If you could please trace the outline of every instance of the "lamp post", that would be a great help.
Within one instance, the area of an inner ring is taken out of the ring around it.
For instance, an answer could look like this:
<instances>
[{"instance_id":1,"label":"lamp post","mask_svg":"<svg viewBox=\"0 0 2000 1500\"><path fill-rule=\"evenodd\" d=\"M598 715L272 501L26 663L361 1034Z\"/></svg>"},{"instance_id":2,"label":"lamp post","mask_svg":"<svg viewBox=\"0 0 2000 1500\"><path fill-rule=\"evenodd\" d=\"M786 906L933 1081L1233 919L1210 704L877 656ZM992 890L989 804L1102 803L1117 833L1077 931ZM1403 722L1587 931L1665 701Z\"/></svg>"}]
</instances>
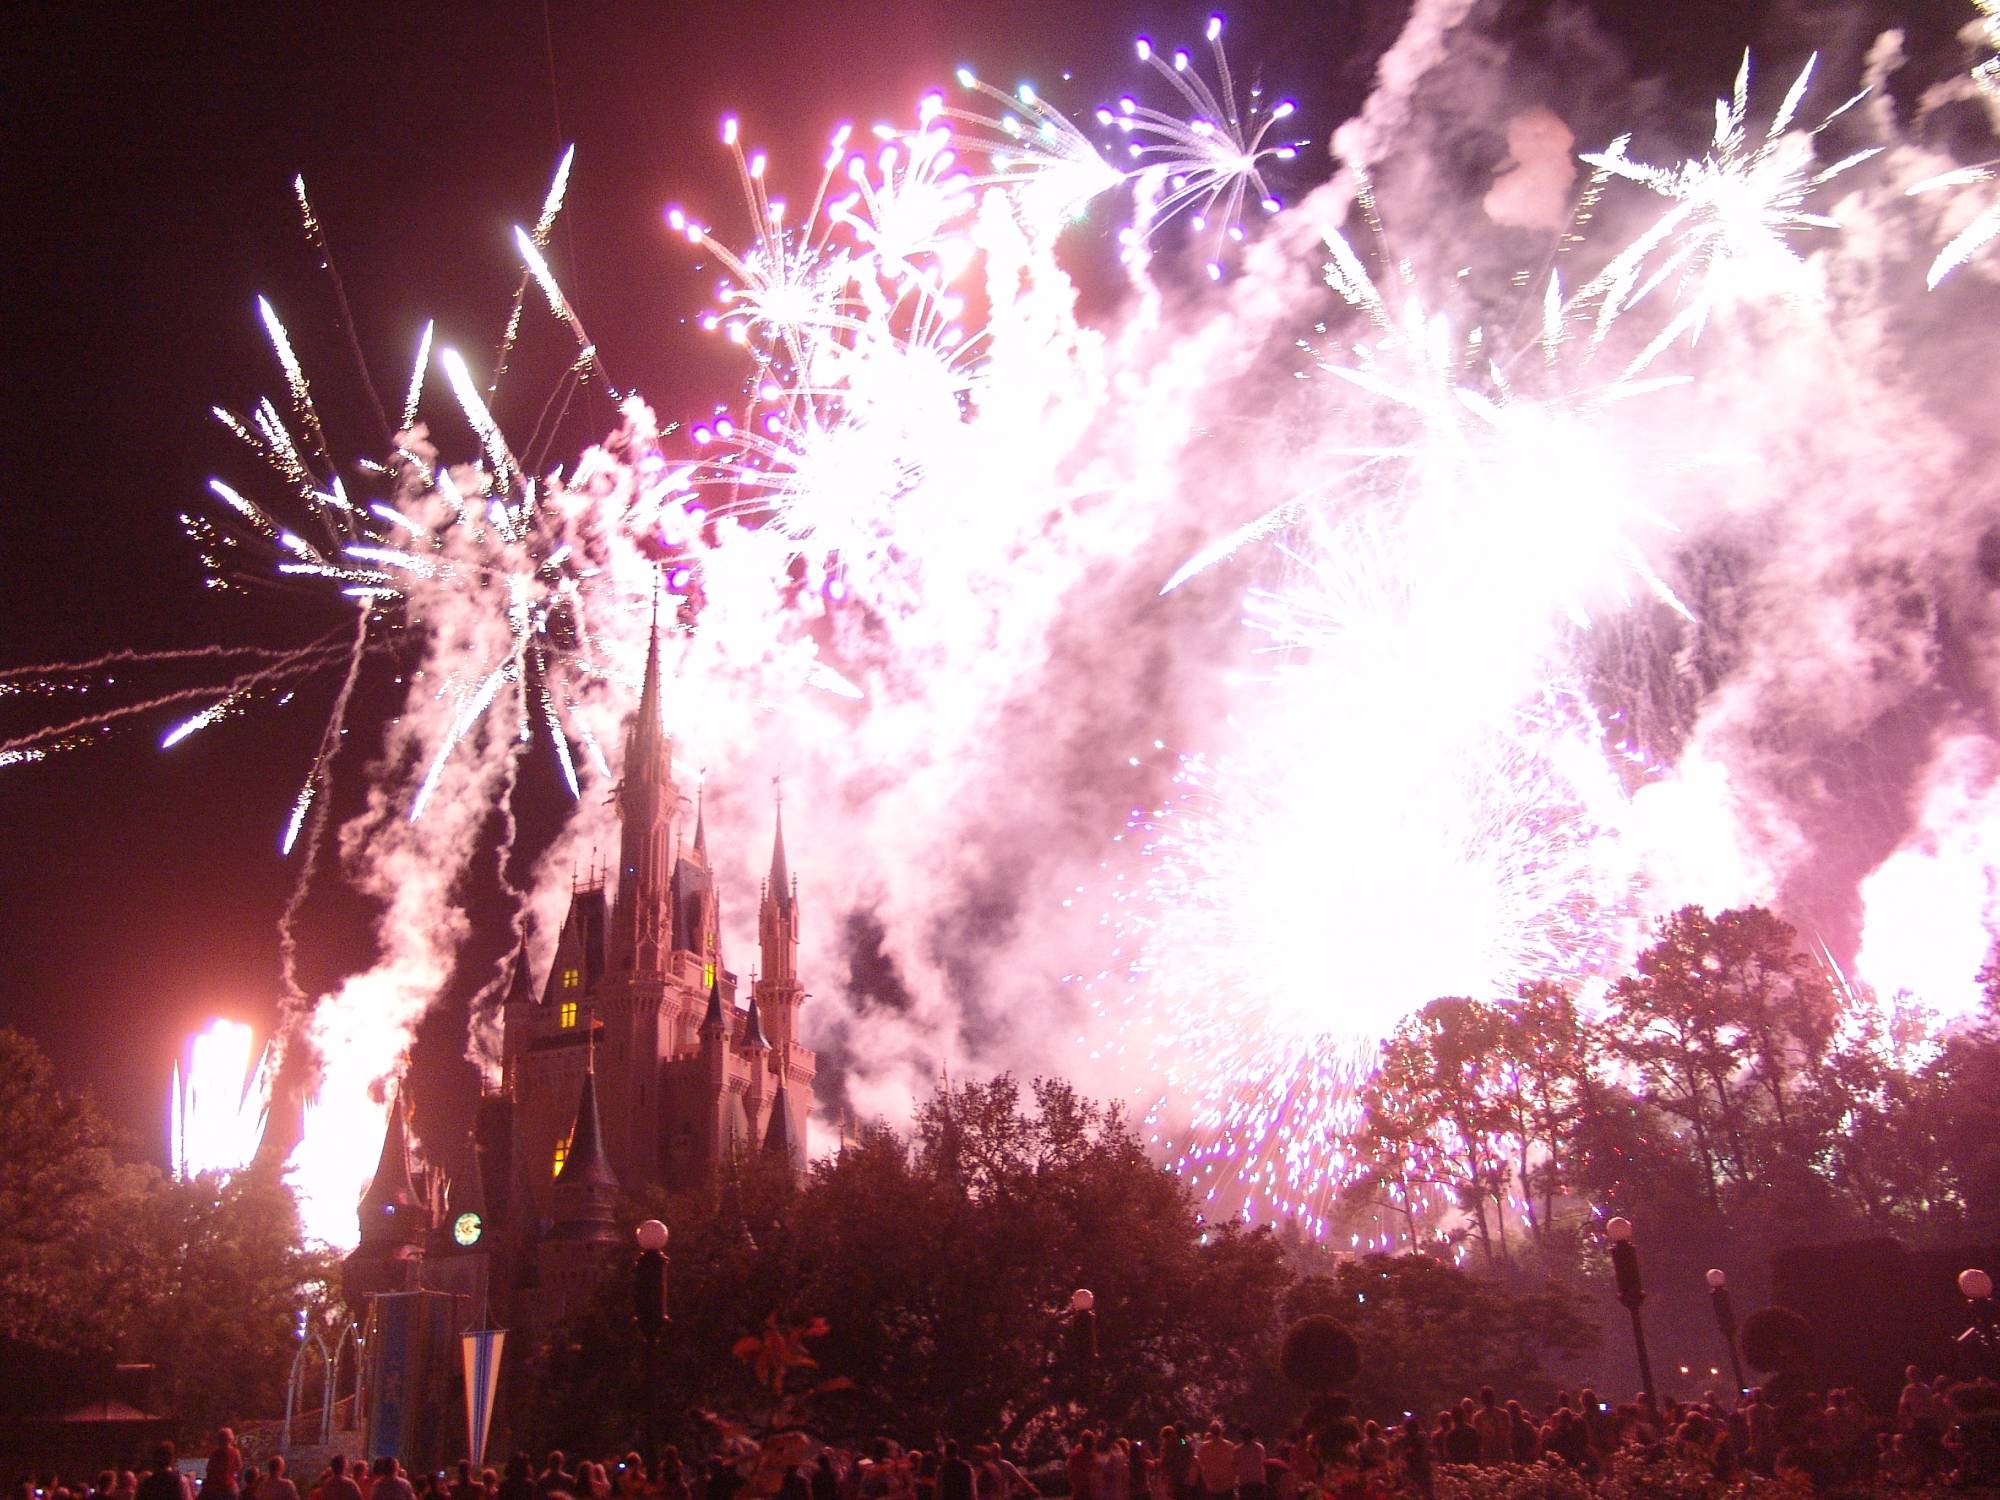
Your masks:
<instances>
[{"instance_id":1,"label":"lamp post","mask_svg":"<svg viewBox=\"0 0 2000 1500\"><path fill-rule=\"evenodd\" d=\"M1735 1382L1736 1398L1740 1400L1746 1387L1737 1346L1737 1327L1725 1271L1713 1267L1706 1274L1712 1307L1718 1328L1727 1346Z\"/></svg>"},{"instance_id":2,"label":"lamp post","mask_svg":"<svg viewBox=\"0 0 2000 1500\"><path fill-rule=\"evenodd\" d=\"M665 1249L669 1236L666 1224L656 1219L649 1219L636 1226L635 1238L640 1250L633 1264L633 1296L634 1314L645 1348L644 1388L647 1464L657 1461L661 1443L658 1418L659 1346L667 1319L667 1258Z\"/></svg>"},{"instance_id":3,"label":"lamp post","mask_svg":"<svg viewBox=\"0 0 2000 1500\"><path fill-rule=\"evenodd\" d=\"M1099 1352L1093 1292L1086 1288L1078 1288L1071 1295L1068 1337L1071 1360L1075 1370L1077 1388L1081 1404L1088 1408Z\"/></svg>"},{"instance_id":4,"label":"lamp post","mask_svg":"<svg viewBox=\"0 0 2000 1500\"><path fill-rule=\"evenodd\" d=\"M1605 1232L1611 1243L1611 1253L1619 1301L1629 1310L1643 1391L1649 1405L1657 1410L1658 1402L1645 1339L1640 1309L1645 1299L1636 1247L1632 1244L1633 1226L1627 1218L1615 1217L1606 1224Z\"/></svg>"},{"instance_id":5,"label":"lamp post","mask_svg":"<svg viewBox=\"0 0 2000 1500\"><path fill-rule=\"evenodd\" d=\"M2000 1366L2000 1321L1996 1320L1993 1279L1987 1271L1977 1267L1964 1269L1957 1277L1957 1288L1967 1300L1971 1323L1957 1338L1957 1343L1971 1354L1977 1374L1992 1376Z\"/></svg>"}]
</instances>

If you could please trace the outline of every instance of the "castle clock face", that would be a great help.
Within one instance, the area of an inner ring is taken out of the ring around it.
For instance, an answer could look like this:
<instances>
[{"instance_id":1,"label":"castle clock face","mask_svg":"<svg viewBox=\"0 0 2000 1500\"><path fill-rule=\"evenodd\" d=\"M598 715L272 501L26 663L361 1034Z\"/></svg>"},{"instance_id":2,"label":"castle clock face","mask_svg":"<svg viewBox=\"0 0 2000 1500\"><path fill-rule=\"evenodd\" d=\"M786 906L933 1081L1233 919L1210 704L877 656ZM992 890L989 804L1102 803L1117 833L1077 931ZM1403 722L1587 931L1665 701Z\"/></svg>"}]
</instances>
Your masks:
<instances>
[{"instance_id":1,"label":"castle clock face","mask_svg":"<svg viewBox=\"0 0 2000 1500\"><path fill-rule=\"evenodd\" d=\"M474 1212L467 1212L458 1216L452 1227L452 1234L455 1241L459 1246L469 1248L479 1241L483 1232L483 1222L481 1216Z\"/></svg>"}]
</instances>

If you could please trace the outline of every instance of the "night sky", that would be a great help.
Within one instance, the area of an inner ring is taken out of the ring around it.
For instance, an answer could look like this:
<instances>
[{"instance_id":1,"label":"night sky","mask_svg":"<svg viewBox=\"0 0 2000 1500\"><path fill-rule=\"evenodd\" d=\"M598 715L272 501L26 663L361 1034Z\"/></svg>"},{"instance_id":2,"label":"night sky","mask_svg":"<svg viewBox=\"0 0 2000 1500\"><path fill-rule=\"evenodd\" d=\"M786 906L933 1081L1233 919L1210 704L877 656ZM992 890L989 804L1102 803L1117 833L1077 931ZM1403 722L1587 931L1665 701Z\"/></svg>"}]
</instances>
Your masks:
<instances>
[{"instance_id":1,"label":"night sky","mask_svg":"<svg viewBox=\"0 0 2000 1500\"><path fill-rule=\"evenodd\" d=\"M794 192L805 190L835 122L909 121L918 97L963 62L1006 84L1025 77L1076 113L1132 83L1132 35L1195 43L1206 11L1179 4L845 4L22 7L9 16L6 431L0 451L1 666L217 642L295 645L338 622L299 594L210 595L176 514L201 507L210 476L260 483L259 465L207 415L211 402L240 409L283 384L255 316L254 296L268 294L287 320L343 457L374 451L373 424L324 279L299 229L290 178L303 171L343 275L373 379L396 402L424 319L471 354L492 348L518 275L510 226L533 219L561 144L578 144L577 174L549 257L621 384L638 387L666 418L700 415L735 394L741 371L689 323L714 281L660 222L664 205L680 201L728 231L737 199L714 123L732 109ZM319 732L325 688L288 709L268 706L160 753L168 710L84 750L0 773L0 1020L26 1030L133 1135L135 1149L161 1158L167 1063L189 1032L219 1013L269 1029L277 992L276 918L295 877L276 844ZM1816 45L1843 85L1887 12L1803 0L1766 4L1700 2L1587 7L1637 77L1656 78L1655 126L1697 129L1747 43L1784 76ZM1324 170L1320 144L1359 103L1403 6L1325 0L1314 5L1244 5L1229 13L1232 61L1298 101L1315 148L1293 191ZM367 960L362 911L329 892L311 904L302 930L307 981L325 984ZM534 313L498 413L504 426L529 422L569 355L567 335ZM1943 1L1907 8L1916 57L1951 62L1950 36L1970 8ZM611 425L601 392L572 407L553 452L567 459ZM557 814L553 776L543 764L525 790L530 830ZM1504 24L1526 35L1577 12L1516 4ZM33 723L34 704L0 701L0 736ZM447 451L470 445L431 402Z\"/></svg>"}]
</instances>

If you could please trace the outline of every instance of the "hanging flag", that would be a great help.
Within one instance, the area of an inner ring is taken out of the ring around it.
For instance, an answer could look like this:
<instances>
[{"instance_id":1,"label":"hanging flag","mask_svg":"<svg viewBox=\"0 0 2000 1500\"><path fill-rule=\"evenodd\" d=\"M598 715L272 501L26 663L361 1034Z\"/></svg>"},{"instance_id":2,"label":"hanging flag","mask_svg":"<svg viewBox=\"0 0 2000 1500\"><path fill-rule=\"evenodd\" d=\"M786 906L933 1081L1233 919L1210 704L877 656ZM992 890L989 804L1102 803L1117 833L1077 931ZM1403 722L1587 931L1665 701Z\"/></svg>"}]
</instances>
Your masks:
<instances>
[{"instance_id":1,"label":"hanging flag","mask_svg":"<svg viewBox=\"0 0 2000 1500\"><path fill-rule=\"evenodd\" d=\"M461 1336L464 1370L467 1430L467 1450L476 1469L482 1464L493 1409L502 1352L506 1331L501 1328L470 1331Z\"/></svg>"}]
</instances>

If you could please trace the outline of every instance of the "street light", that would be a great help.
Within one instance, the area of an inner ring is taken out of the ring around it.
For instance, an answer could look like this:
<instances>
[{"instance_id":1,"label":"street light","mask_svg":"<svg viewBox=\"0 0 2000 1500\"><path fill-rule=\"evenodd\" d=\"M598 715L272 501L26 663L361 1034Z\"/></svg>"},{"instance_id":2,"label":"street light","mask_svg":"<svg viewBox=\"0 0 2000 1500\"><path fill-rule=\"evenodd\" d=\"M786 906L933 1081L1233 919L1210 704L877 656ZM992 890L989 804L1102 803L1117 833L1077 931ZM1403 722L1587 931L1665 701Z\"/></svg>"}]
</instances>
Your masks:
<instances>
[{"instance_id":1,"label":"street light","mask_svg":"<svg viewBox=\"0 0 2000 1500\"><path fill-rule=\"evenodd\" d=\"M1737 1327L1725 1271L1713 1267L1706 1274L1714 1317L1728 1350L1735 1381L1736 1394L1739 1400L1746 1389L1737 1346Z\"/></svg>"},{"instance_id":2,"label":"street light","mask_svg":"<svg viewBox=\"0 0 2000 1500\"><path fill-rule=\"evenodd\" d=\"M1069 1298L1070 1314L1067 1335L1070 1358L1081 1403L1087 1407L1092 1380L1099 1355L1094 1293L1086 1288L1077 1288Z\"/></svg>"},{"instance_id":3,"label":"street light","mask_svg":"<svg viewBox=\"0 0 2000 1500\"><path fill-rule=\"evenodd\" d=\"M665 1250L669 1236L667 1225L656 1219L649 1219L636 1226L635 1238L640 1250L633 1263L633 1312L645 1347L645 1409L649 1463L655 1461L661 1448L657 1406L658 1354L661 1337L667 1320L667 1284L668 1260Z\"/></svg>"},{"instance_id":4,"label":"street light","mask_svg":"<svg viewBox=\"0 0 2000 1500\"><path fill-rule=\"evenodd\" d=\"M1645 1339L1640 1309L1645 1299L1636 1247L1632 1244L1633 1226L1627 1218L1613 1217L1604 1228L1610 1243L1618 1300L1629 1310L1643 1391L1649 1405L1657 1409L1658 1402Z\"/></svg>"},{"instance_id":5,"label":"street light","mask_svg":"<svg viewBox=\"0 0 2000 1500\"><path fill-rule=\"evenodd\" d=\"M1957 1287L1968 1303L1971 1323L1957 1338L1956 1342L1970 1353L1980 1374L1991 1375L2000 1364L2000 1320L1996 1319L1993 1279L1986 1270L1974 1267L1963 1270L1957 1277Z\"/></svg>"}]
</instances>

